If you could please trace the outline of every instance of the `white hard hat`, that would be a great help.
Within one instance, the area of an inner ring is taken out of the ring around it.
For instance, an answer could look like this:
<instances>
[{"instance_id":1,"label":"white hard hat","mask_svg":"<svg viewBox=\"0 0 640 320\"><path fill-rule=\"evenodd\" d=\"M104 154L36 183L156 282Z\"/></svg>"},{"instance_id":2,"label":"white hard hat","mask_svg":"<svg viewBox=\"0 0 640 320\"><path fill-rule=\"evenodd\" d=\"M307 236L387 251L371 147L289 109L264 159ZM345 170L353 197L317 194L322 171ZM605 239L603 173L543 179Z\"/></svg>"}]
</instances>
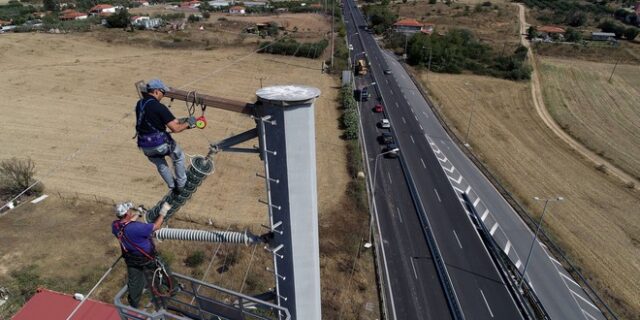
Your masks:
<instances>
[{"instance_id":1,"label":"white hard hat","mask_svg":"<svg viewBox=\"0 0 640 320\"><path fill-rule=\"evenodd\" d=\"M133 207L133 204L130 202L123 202L115 205L114 209L117 217L120 218L124 217L126 215L127 211Z\"/></svg>"}]
</instances>

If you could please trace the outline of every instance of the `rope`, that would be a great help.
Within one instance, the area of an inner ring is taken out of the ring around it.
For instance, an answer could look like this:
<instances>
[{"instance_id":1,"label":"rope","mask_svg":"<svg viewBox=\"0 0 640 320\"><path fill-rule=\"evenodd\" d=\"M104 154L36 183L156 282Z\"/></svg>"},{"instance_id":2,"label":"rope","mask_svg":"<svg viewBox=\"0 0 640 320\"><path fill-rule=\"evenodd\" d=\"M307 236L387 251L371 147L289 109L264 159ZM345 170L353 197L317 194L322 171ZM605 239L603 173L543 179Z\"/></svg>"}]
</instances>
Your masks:
<instances>
[{"instance_id":1,"label":"rope","mask_svg":"<svg viewBox=\"0 0 640 320\"><path fill-rule=\"evenodd\" d=\"M257 246L258 245L254 245L254 247L252 251L252 254L250 259L249 264L245 273L239 292L242 293L250 270L252 265Z\"/></svg>"},{"instance_id":2,"label":"rope","mask_svg":"<svg viewBox=\"0 0 640 320\"><path fill-rule=\"evenodd\" d=\"M216 256L222 245L222 243L219 243L215 251L214 252L207 268L203 274L201 281L204 282L212 266ZM202 287L199 284L196 290L196 293L198 293L200 288ZM231 225L229 225L225 231L229 231L231 227ZM195 300L195 296L194 296L191 301L192 305Z\"/></svg>"},{"instance_id":3,"label":"rope","mask_svg":"<svg viewBox=\"0 0 640 320\"><path fill-rule=\"evenodd\" d=\"M119 256L116 260L103 275L94 286L90 291L74 309L66 319L66 320L70 320L75 314L94 291L101 283L106 277L113 269L116 264L121 260L122 256Z\"/></svg>"},{"instance_id":4,"label":"rope","mask_svg":"<svg viewBox=\"0 0 640 320\"><path fill-rule=\"evenodd\" d=\"M63 166L61 165L68 161L72 160L82 151L88 146L97 144L97 142L103 139L108 136L107 134L115 128L119 124L125 119L131 115L131 113L126 113L123 117L104 130L99 133L92 138L74 152L67 157L62 160L55 166L51 169L41 178L37 180L30 185L17 195L5 203L0 209L1 210L7 207L11 203L40 183L41 183L43 179L47 178L55 172Z\"/></svg>"}]
</instances>

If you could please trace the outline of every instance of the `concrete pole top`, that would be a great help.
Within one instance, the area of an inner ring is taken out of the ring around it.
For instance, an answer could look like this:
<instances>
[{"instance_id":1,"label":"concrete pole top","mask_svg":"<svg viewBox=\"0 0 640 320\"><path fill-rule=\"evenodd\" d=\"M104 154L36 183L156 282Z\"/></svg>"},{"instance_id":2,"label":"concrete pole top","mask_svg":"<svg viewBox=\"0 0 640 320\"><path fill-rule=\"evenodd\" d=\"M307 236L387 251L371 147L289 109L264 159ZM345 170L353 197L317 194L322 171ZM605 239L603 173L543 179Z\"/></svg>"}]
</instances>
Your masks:
<instances>
[{"instance_id":1,"label":"concrete pole top","mask_svg":"<svg viewBox=\"0 0 640 320\"><path fill-rule=\"evenodd\" d=\"M278 86L273 86L262 88L256 91L256 94L259 100L265 102L269 102L276 105L280 105L284 106L305 104L313 102L313 100L319 96L321 92L318 88L300 85L282 85Z\"/></svg>"}]
</instances>

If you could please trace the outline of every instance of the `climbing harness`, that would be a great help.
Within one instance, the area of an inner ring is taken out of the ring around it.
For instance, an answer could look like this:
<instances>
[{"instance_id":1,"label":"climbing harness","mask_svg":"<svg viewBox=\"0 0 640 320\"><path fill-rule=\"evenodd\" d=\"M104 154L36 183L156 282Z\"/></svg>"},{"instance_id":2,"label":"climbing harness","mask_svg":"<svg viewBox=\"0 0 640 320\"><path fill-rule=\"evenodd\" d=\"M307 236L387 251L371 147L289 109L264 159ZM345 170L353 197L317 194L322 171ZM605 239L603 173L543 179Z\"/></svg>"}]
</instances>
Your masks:
<instances>
[{"instance_id":1,"label":"climbing harness","mask_svg":"<svg viewBox=\"0 0 640 320\"><path fill-rule=\"evenodd\" d=\"M197 105L197 95L196 91L189 91L186 97L185 102L188 113L190 117L194 117L195 111ZM200 129L204 129L207 125L207 121L205 115L206 105L202 104L198 104L201 110L201 116L198 117L197 116L195 126ZM193 101L191 104L188 102L190 95L193 95Z\"/></svg>"},{"instance_id":2,"label":"climbing harness","mask_svg":"<svg viewBox=\"0 0 640 320\"><path fill-rule=\"evenodd\" d=\"M129 252L124 243L125 242L133 247L149 260L147 263L152 262L155 266L155 268L152 276L151 285L151 290L154 296L163 297L169 297L174 291L174 285L172 279L167 270L163 262L158 258L146 252L139 246L128 239L124 233L126 226L133 221L124 222L116 221L115 226L118 231L117 237L123 251L123 255ZM152 251L156 252L152 241Z\"/></svg>"},{"instance_id":3,"label":"climbing harness","mask_svg":"<svg viewBox=\"0 0 640 320\"><path fill-rule=\"evenodd\" d=\"M152 148L157 147L165 143L169 143L171 139L169 135L165 132L159 130L152 125L145 117L145 106L154 98L150 98L145 100L141 99L138 103L136 107L137 118L136 127L136 134L133 138L137 137L137 143L138 147L143 148ZM145 134L138 134L140 131L140 126L143 120L146 124L153 132Z\"/></svg>"}]
</instances>

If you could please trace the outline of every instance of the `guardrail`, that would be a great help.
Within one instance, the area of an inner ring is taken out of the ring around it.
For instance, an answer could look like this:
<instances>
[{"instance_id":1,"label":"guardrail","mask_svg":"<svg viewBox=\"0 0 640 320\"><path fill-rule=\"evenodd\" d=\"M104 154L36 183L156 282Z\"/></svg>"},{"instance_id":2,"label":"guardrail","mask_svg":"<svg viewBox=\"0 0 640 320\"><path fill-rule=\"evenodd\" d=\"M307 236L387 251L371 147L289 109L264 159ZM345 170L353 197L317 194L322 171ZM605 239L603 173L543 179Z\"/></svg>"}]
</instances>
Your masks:
<instances>
[{"instance_id":1,"label":"guardrail","mask_svg":"<svg viewBox=\"0 0 640 320\"><path fill-rule=\"evenodd\" d=\"M174 320L209 319L221 318L225 319L280 320L288 320L292 317L287 309L271 303L224 288L208 283L203 282L181 274L173 273L174 279L185 286L175 296L153 300L159 310L151 312L131 307L122 303L122 298L127 291L127 286L123 287L114 298L114 303L122 320L162 320L169 319Z\"/></svg>"},{"instance_id":2,"label":"guardrail","mask_svg":"<svg viewBox=\"0 0 640 320\"><path fill-rule=\"evenodd\" d=\"M556 257L560 257L563 263L563 267L573 276L573 278L583 284L588 290L585 291L595 304L598 305L601 311L606 310L603 314L607 319L613 319L618 320L618 318L608 305L602 299L595 291L584 277L559 247L555 243L544 230L540 230L538 238L544 242L549 250L553 252ZM486 166L472 153L466 148L460 148L465 154L491 183L500 193L507 202L531 229L535 228L536 222L528 212L500 182ZM404 63L402 65L405 70L414 84L418 89L442 126L454 142L460 146L464 144L444 120L439 112L420 83L416 79Z\"/></svg>"}]
</instances>

